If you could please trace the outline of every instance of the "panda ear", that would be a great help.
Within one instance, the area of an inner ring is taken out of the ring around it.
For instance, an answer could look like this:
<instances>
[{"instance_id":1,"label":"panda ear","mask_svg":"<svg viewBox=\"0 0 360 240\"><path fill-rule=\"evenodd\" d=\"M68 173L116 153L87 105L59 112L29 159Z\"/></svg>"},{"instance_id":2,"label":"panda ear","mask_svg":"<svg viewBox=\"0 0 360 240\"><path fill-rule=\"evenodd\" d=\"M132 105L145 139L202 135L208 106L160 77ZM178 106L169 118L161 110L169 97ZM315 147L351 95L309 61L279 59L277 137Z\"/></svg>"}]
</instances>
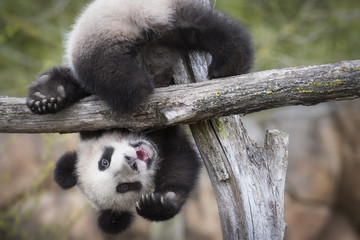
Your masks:
<instances>
[{"instance_id":1,"label":"panda ear","mask_svg":"<svg viewBox=\"0 0 360 240\"><path fill-rule=\"evenodd\" d=\"M132 222L134 217L132 213L127 211L118 212L116 211L110 210L100 211L100 215L98 218L98 225L103 232L109 234L118 234L129 228Z\"/></svg>"},{"instance_id":2,"label":"panda ear","mask_svg":"<svg viewBox=\"0 0 360 240\"><path fill-rule=\"evenodd\" d=\"M75 170L75 168L77 160L77 153L75 152L68 152L61 156L60 158L57 162L55 166L54 173L54 179L57 184L64 189L68 189L76 185L77 183L77 176Z\"/></svg>"}]
</instances>

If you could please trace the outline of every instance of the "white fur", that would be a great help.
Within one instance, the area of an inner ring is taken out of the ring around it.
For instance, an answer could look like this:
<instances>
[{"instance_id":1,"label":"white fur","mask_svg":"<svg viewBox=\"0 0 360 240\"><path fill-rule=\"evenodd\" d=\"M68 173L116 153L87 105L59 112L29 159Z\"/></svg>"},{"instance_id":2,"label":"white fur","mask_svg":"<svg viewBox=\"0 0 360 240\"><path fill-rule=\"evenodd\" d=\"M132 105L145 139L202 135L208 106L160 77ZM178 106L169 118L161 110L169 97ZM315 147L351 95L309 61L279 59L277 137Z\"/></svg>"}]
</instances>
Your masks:
<instances>
[{"instance_id":1,"label":"white fur","mask_svg":"<svg viewBox=\"0 0 360 240\"><path fill-rule=\"evenodd\" d=\"M81 57L81 54L86 54L88 50L105 40L111 39L119 42L126 41L133 41L140 36L143 31L149 29L153 31L163 31L171 28L175 11L177 5L190 0L101 0L95 0L86 7L75 23L72 30L68 35L65 48L66 49L65 60L73 70L73 62L75 57Z\"/></svg>"},{"instance_id":2,"label":"white fur","mask_svg":"<svg viewBox=\"0 0 360 240\"><path fill-rule=\"evenodd\" d=\"M154 176L156 172L158 164L156 152L154 148L154 161L149 169L147 169L146 163L140 160L137 160L139 172L135 173L125 161L125 155L136 158L136 150L130 144L140 139L132 135L123 136L118 133L107 133L100 138L83 141L79 144L78 155L77 170L78 181L77 188L92 204L95 208L104 210L108 209L134 211L136 202L139 201L141 194L147 194L153 192L154 188ZM98 167L98 163L106 147L112 147L115 149L111 159L110 167L101 172ZM129 182L135 182L140 181L143 187L141 191L131 191L124 193L120 193L116 192L116 188L120 183ZM149 143L146 139L141 139Z\"/></svg>"}]
</instances>

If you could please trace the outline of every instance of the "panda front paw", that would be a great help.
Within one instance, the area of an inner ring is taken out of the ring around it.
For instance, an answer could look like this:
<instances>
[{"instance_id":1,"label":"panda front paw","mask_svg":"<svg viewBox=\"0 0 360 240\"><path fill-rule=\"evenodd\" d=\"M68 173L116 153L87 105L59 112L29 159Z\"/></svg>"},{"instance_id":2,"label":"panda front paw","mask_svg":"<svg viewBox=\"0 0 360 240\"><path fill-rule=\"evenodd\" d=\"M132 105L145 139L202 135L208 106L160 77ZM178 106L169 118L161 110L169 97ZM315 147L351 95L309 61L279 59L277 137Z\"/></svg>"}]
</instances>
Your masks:
<instances>
[{"instance_id":1,"label":"panda front paw","mask_svg":"<svg viewBox=\"0 0 360 240\"><path fill-rule=\"evenodd\" d=\"M167 192L166 194L156 193L142 195L139 202L136 202L136 210L139 215L149 220L156 221L161 221L170 219L178 213L182 205L181 201L179 201L179 197L173 192Z\"/></svg>"},{"instance_id":2,"label":"panda front paw","mask_svg":"<svg viewBox=\"0 0 360 240\"><path fill-rule=\"evenodd\" d=\"M50 74L45 73L39 76L34 83L29 86L29 94L27 100L27 105L31 111L37 114L41 114L54 113L61 109L63 105L66 94L64 86L61 85L52 79Z\"/></svg>"}]
</instances>

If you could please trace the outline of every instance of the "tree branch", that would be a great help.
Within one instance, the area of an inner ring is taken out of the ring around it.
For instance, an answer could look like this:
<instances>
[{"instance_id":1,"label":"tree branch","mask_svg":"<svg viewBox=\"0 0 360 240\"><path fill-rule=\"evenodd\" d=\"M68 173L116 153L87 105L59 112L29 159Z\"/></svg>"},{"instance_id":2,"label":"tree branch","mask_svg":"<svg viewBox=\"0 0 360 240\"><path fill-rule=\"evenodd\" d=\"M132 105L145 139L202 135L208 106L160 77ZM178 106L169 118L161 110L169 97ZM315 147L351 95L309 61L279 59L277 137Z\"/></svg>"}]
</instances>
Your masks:
<instances>
[{"instance_id":1,"label":"tree branch","mask_svg":"<svg viewBox=\"0 0 360 240\"><path fill-rule=\"evenodd\" d=\"M111 128L126 128L138 131L157 128L180 123L191 123L220 116L225 116L235 114L245 114L278 107L293 105L312 105L322 102L358 98L360 94L360 60L356 60L316 66L287 68L264 71L199 83L179 85L156 89L147 102L141 105L136 113L132 115L123 115L111 110L102 100L94 96L84 99L77 104L56 114L44 115L32 114L25 104L25 98L18 98L0 97L0 132L17 133L64 132L73 132Z\"/></svg>"}]
</instances>

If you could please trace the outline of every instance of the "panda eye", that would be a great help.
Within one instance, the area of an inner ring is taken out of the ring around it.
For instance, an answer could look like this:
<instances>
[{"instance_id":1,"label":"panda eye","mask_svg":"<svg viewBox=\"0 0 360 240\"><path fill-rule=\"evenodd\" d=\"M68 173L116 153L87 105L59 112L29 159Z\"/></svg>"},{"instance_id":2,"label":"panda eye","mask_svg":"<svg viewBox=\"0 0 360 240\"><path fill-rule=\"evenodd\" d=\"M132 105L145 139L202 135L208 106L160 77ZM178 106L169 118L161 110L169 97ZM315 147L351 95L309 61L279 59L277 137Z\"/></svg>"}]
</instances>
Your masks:
<instances>
[{"instance_id":1,"label":"panda eye","mask_svg":"<svg viewBox=\"0 0 360 240\"><path fill-rule=\"evenodd\" d=\"M109 160L105 159L101 159L101 161L99 163L99 168L100 170L104 170L108 168L110 165L110 164Z\"/></svg>"},{"instance_id":2,"label":"panda eye","mask_svg":"<svg viewBox=\"0 0 360 240\"><path fill-rule=\"evenodd\" d=\"M112 156L114 152L114 148L112 147L106 147L104 150L103 154L100 159L98 163L98 167L100 171L104 171L106 169L110 166Z\"/></svg>"}]
</instances>

